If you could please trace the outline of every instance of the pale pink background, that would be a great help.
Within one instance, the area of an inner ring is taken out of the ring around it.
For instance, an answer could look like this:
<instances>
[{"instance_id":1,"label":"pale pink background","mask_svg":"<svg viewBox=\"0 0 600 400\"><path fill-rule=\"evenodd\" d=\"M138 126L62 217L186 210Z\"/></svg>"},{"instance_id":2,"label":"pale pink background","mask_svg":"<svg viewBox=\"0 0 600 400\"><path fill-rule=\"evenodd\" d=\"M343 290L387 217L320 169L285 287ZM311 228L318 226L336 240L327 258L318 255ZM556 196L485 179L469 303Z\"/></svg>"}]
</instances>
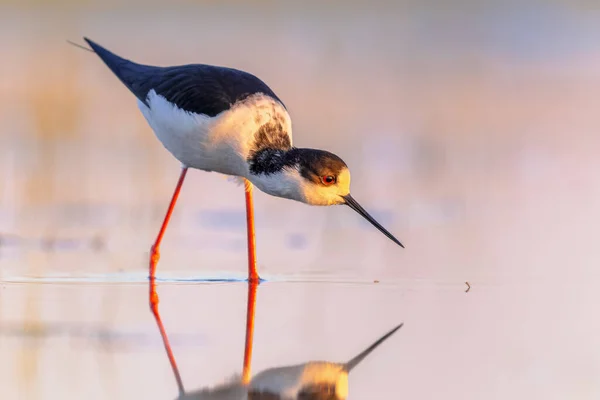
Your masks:
<instances>
[{"instance_id":1,"label":"pale pink background","mask_svg":"<svg viewBox=\"0 0 600 400\"><path fill-rule=\"evenodd\" d=\"M592 7L556 1L488 7L462 2L453 6L419 2L388 3L321 2L140 2L0 2L0 258L0 399L168 399L176 397L176 387L148 308L144 281L147 256L178 174L178 163L160 145L138 111L134 98L96 57L66 44L66 39L80 42L83 34L132 60L161 65L200 62L238 67L259 75L284 99L293 117L295 145L326 148L342 156L351 167L353 195L407 246L403 251L345 207L315 208L256 193L257 240L261 272L275 281L259 287L253 370L315 359L346 360L401 320L406 326L351 374L349 399L596 399L600 397L600 160L600 13ZM159 275L168 279L243 276L246 256L242 189L221 176L195 171L189 174L173 221L163 244ZM215 384L241 370L246 296L245 284L164 284L159 287L162 312L188 389Z\"/></svg>"}]
</instances>

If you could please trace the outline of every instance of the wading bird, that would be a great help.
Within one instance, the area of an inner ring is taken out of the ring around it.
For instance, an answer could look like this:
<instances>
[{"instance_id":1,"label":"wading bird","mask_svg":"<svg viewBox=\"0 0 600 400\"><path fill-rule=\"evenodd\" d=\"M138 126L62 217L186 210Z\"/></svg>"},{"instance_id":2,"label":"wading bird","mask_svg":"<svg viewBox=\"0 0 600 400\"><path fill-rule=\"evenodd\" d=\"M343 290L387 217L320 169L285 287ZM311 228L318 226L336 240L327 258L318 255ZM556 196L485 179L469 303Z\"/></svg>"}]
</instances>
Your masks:
<instances>
[{"instance_id":1,"label":"wading bird","mask_svg":"<svg viewBox=\"0 0 600 400\"><path fill-rule=\"evenodd\" d=\"M189 167L244 178L245 184L248 237L249 280L258 281L259 277L256 268L252 195L252 184L269 195L300 201L307 204L324 206L344 204L356 211L397 244L403 247L401 243L362 208L350 194L350 172L344 161L336 155L323 150L293 147L291 119L283 102L264 82L250 73L230 68L201 64L161 67L138 64L120 57L89 39L84 38L98 56L137 98L139 108L161 143L182 165L182 170L161 228L151 249L149 276L154 278L159 255L159 247Z\"/></svg>"}]
</instances>

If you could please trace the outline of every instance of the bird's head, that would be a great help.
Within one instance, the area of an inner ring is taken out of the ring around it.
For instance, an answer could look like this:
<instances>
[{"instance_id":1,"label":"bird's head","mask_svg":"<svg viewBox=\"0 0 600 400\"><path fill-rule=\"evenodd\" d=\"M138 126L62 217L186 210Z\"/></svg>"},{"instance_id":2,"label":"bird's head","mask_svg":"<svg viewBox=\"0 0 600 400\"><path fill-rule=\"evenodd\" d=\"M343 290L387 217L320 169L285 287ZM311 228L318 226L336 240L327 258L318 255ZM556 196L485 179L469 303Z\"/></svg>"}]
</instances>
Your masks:
<instances>
[{"instance_id":1,"label":"bird's head","mask_svg":"<svg viewBox=\"0 0 600 400\"><path fill-rule=\"evenodd\" d=\"M298 149L300 153L293 167L297 172L297 180L302 197L301 201L313 205L325 205L323 206L342 204L346 203L344 197L349 195L351 177L350 172L346 164L341 158L334 154L323 150L305 149Z\"/></svg>"},{"instance_id":2,"label":"bird's head","mask_svg":"<svg viewBox=\"0 0 600 400\"><path fill-rule=\"evenodd\" d=\"M335 154L322 150L294 148L284 152L266 152L256 155L253 166L256 171L267 171L254 175L250 179L261 190L272 195L300 201L307 204L324 206L344 204L351 208L367 220L398 245L404 247L397 239L373 218L350 194L351 175L348 167L344 161Z\"/></svg>"}]
</instances>

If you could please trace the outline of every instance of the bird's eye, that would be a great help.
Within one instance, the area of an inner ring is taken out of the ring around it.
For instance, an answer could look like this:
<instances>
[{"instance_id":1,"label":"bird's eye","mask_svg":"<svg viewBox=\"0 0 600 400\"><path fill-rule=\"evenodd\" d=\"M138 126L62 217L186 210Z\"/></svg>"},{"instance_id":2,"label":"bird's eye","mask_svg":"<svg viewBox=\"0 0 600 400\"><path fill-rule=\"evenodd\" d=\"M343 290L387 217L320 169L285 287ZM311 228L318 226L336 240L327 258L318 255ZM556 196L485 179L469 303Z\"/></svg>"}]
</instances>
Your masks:
<instances>
[{"instance_id":1,"label":"bird's eye","mask_svg":"<svg viewBox=\"0 0 600 400\"><path fill-rule=\"evenodd\" d=\"M335 177L331 175L329 175L321 177L321 180L324 185L331 185L335 183L336 182L336 178Z\"/></svg>"}]
</instances>

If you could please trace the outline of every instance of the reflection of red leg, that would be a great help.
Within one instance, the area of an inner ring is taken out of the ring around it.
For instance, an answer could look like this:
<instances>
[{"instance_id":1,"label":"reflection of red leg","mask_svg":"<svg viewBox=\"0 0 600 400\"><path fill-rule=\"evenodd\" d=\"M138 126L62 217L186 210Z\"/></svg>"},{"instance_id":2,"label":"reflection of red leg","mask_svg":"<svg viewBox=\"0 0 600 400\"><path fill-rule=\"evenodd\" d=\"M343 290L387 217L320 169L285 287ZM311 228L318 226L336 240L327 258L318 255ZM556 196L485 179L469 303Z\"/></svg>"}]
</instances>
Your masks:
<instances>
[{"instance_id":1,"label":"reflection of red leg","mask_svg":"<svg viewBox=\"0 0 600 400\"><path fill-rule=\"evenodd\" d=\"M156 292L156 287L155 278L151 276L150 281L150 292L154 294L157 301L151 305L152 312L154 316L161 335L166 352L174 374L180 395L183 395L185 392L181 376L174 357L168 338L166 331L162 322L158 308L158 296Z\"/></svg>"},{"instance_id":2,"label":"reflection of red leg","mask_svg":"<svg viewBox=\"0 0 600 400\"><path fill-rule=\"evenodd\" d=\"M175 376L180 394L184 393L183 383L173 354L169 342L167 335L160 316L158 308L159 298L156 289L155 275L156 267L160 257L159 248L167 226L169 222L187 172L187 168L183 167L179 179L160 230L151 250L149 266L149 297L150 307L160 331L164 346L166 351L173 371Z\"/></svg>"},{"instance_id":3,"label":"reflection of red leg","mask_svg":"<svg viewBox=\"0 0 600 400\"><path fill-rule=\"evenodd\" d=\"M245 347L242 380L244 384L248 384L250 382L251 372L251 365L253 342L256 296L258 284L258 281L248 281L248 296L247 309L246 330Z\"/></svg>"},{"instance_id":4,"label":"reflection of red leg","mask_svg":"<svg viewBox=\"0 0 600 400\"><path fill-rule=\"evenodd\" d=\"M260 279L256 269L256 255L255 240L254 217L253 196L252 192L253 188L252 183L245 179L245 193L246 205L247 227L248 264L248 282L258 283Z\"/></svg>"}]
</instances>

